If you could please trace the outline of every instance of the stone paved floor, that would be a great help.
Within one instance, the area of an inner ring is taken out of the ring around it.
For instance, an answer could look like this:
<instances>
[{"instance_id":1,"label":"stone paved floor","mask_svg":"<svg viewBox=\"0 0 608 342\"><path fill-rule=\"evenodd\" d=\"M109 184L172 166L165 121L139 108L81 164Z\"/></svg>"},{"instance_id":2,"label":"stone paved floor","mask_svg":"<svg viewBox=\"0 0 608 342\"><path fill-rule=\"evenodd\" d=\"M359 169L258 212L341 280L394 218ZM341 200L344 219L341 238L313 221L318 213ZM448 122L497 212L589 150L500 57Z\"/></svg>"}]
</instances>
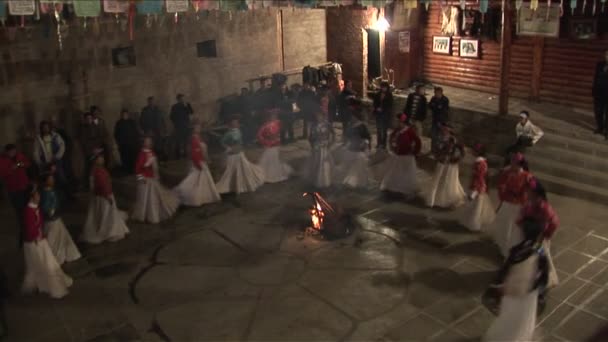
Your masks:
<instances>
[{"instance_id":1,"label":"stone paved floor","mask_svg":"<svg viewBox=\"0 0 608 342\"><path fill-rule=\"evenodd\" d=\"M348 239L330 242L302 235L301 229L307 225L309 199L301 197L307 186L296 179L280 184L266 185L253 194L225 198L222 203L193 209L184 209L172 220L160 225L129 224L133 232L125 240L96 246L82 246L84 258L64 267L76 280L68 297L54 301L42 295L23 296L18 293L23 258L14 247L14 220L5 203L0 207L2 266L9 278L13 294L5 306L10 341L361 341L477 341L494 317L479 300L500 261L495 247L482 236L468 232L454 222L458 212L424 209L418 202L410 203L384 197L377 190L353 191L335 188L326 192L326 197L354 214L363 227ZM551 194L551 200L561 217L562 225L553 242L553 252L561 283L551 292L546 310L539 320L538 338L544 341L580 341L608 322L608 232L606 207ZM69 208L65 220L73 234L78 233L86 204L84 200ZM306 144L301 141L285 148L283 153L290 159L306 152Z\"/></svg>"}]
</instances>

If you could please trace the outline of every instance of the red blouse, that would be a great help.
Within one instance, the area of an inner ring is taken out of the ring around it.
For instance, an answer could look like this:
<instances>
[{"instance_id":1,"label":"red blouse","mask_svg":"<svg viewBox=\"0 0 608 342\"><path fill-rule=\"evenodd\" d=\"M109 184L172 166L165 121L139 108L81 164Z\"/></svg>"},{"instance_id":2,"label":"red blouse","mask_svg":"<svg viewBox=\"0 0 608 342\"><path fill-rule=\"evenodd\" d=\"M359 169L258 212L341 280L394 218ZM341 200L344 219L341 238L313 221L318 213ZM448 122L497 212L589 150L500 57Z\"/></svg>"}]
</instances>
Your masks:
<instances>
[{"instance_id":1,"label":"red blouse","mask_svg":"<svg viewBox=\"0 0 608 342\"><path fill-rule=\"evenodd\" d=\"M202 166L203 161L204 163L204 154L200 137L197 135L193 135L191 141L191 159L194 166L200 169Z\"/></svg>"},{"instance_id":2,"label":"red blouse","mask_svg":"<svg viewBox=\"0 0 608 342\"><path fill-rule=\"evenodd\" d=\"M42 238L42 234L43 220L39 207L34 205L30 203L26 207L24 211L24 229L25 227L24 236L24 242L33 242L41 238Z\"/></svg>"},{"instance_id":3,"label":"red blouse","mask_svg":"<svg viewBox=\"0 0 608 342\"><path fill-rule=\"evenodd\" d=\"M27 157L18 152L14 160L5 156L0 156L0 176L8 192L16 192L26 190L30 182L27 173L27 169L31 164ZM21 163L23 167L13 168L17 163Z\"/></svg>"},{"instance_id":4,"label":"red blouse","mask_svg":"<svg viewBox=\"0 0 608 342\"><path fill-rule=\"evenodd\" d=\"M265 147L274 147L280 145L280 136L281 124L279 120L272 120L263 125L257 132L257 139L260 144Z\"/></svg>"},{"instance_id":5,"label":"red blouse","mask_svg":"<svg viewBox=\"0 0 608 342\"><path fill-rule=\"evenodd\" d=\"M155 178L153 163L152 158L155 158L155 155L153 151L148 149L142 149L139 154L138 158L136 162L136 173L138 177L147 178Z\"/></svg>"},{"instance_id":6,"label":"red blouse","mask_svg":"<svg viewBox=\"0 0 608 342\"><path fill-rule=\"evenodd\" d=\"M546 239L550 239L553 235L557 229L559 225L559 219L555 211L550 204L546 201L542 200L542 201L532 203L528 202L522 209L518 220L518 224L522 224L525 218L531 218L538 221L542 223L543 227L543 234Z\"/></svg>"},{"instance_id":7,"label":"red blouse","mask_svg":"<svg viewBox=\"0 0 608 342\"><path fill-rule=\"evenodd\" d=\"M499 199L506 202L523 205L527 199L527 191L529 188L532 175L523 169L513 171L509 166L501 172L498 183L498 189Z\"/></svg>"},{"instance_id":8,"label":"red blouse","mask_svg":"<svg viewBox=\"0 0 608 342\"><path fill-rule=\"evenodd\" d=\"M476 191L480 194L487 192L487 186L486 179L488 171L488 167L487 160L482 157L478 157L473 167L473 176L470 188L472 191Z\"/></svg>"},{"instance_id":9,"label":"red blouse","mask_svg":"<svg viewBox=\"0 0 608 342\"><path fill-rule=\"evenodd\" d=\"M421 141L414 129L407 127L400 130L396 130L392 132L390 140L392 149L395 154L400 155L417 155L420 153L421 145Z\"/></svg>"},{"instance_id":10,"label":"red blouse","mask_svg":"<svg viewBox=\"0 0 608 342\"><path fill-rule=\"evenodd\" d=\"M93 171L92 176L93 174L93 180L94 194L97 196L107 198L113 194L112 183L110 176L107 170L103 167L97 166Z\"/></svg>"}]
</instances>

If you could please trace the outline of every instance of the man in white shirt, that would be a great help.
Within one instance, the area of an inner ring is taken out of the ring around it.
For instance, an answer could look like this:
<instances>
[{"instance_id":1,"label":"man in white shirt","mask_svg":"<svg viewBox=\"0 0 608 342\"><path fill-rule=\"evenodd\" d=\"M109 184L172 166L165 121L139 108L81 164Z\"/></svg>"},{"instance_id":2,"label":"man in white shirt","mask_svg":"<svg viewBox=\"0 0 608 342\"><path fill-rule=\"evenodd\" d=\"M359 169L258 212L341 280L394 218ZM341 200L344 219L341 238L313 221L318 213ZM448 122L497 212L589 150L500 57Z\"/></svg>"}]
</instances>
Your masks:
<instances>
[{"instance_id":1,"label":"man in white shirt","mask_svg":"<svg viewBox=\"0 0 608 342\"><path fill-rule=\"evenodd\" d=\"M518 152L524 153L526 149L535 145L542 137L544 133L539 127L533 124L530 120L530 114L526 111L522 111L520 114L520 120L516 126L515 130L517 139L515 143L508 148L506 152L506 160L510 160L511 154Z\"/></svg>"}]
</instances>

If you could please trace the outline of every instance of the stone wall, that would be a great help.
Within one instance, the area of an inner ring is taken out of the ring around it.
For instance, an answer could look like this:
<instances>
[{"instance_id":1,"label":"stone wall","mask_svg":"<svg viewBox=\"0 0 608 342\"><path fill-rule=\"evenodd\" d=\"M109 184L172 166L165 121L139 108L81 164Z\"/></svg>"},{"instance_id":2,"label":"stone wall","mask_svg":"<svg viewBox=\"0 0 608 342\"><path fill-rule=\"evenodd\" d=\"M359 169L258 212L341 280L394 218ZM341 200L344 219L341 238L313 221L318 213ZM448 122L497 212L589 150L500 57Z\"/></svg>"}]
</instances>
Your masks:
<instances>
[{"instance_id":1,"label":"stone wall","mask_svg":"<svg viewBox=\"0 0 608 342\"><path fill-rule=\"evenodd\" d=\"M146 96L155 95L160 105L168 110L178 92L184 93L202 120L213 120L217 112L217 99L236 92L251 78L282 71L282 66L293 68L326 62L325 10L284 10L283 18L278 10L266 10L229 13L225 12L181 16L177 24L170 15L155 18L137 17L134 41L130 41L125 19L118 22L113 18L100 19L98 24L89 19L85 28L82 20L63 31L63 49L59 52L55 29L42 23L22 29L11 29L15 39L8 40L8 29L4 33L0 46L0 143L15 141L32 131L39 120L61 112L70 127L79 119L71 114L79 112L94 104L100 106L109 125L113 126L121 107L137 112L145 104ZM137 66L118 68L112 66L111 53L112 48L134 46ZM216 40L218 58L197 58L196 42ZM302 29L301 22L315 29Z\"/></svg>"}]
</instances>

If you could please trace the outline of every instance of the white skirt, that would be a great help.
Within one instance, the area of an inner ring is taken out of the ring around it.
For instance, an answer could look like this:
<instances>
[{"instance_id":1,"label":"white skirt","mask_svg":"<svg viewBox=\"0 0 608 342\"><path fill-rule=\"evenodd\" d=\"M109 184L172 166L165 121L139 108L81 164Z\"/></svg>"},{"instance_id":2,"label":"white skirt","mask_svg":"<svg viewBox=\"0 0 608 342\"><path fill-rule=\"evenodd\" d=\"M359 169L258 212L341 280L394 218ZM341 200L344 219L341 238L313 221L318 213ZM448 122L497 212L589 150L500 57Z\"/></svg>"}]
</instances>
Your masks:
<instances>
[{"instance_id":1,"label":"white skirt","mask_svg":"<svg viewBox=\"0 0 608 342\"><path fill-rule=\"evenodd\" d=\"M559 283L559 279L553 262L550 250L550 240L544 240L543 243L543 247L547 258L548 264L548 279L547 288L552 288L558 285Z\"/></svg>"},{"instance_id":2,"label":"white skirt","mask_svg":"<svg viewBox=\"0 0 608 342\"><path fill-rule=\"evenodd\" d=\"M273 147L265 148L257 164L258 167L263 171L265 178L265 182L270 183L275 183L284 181L288 179L293 172L293 170L287 163L283 163L280 158L280 148L277 146Z\"/></svg>"},{"instance_id":3,"label":"white skirt","mask_svg":"<svg viewBox=\"0 0 608 342\"><path fill-rule=\"evenodd\" d=\"M309 183L318 188L325 188L331 186L332 182L332 174L334 166L334 162L331 153L327 147L322 147L317 149L313 149L311 155L305 165L304 176L308 181Z\"/></svg>"},{"instance_id":4,"label":"white skirt","mask_svg":"<svg viewBox=\"0 0 608 342\"><path fill-rule=\"evenodd\" d=\"M486 192L478 195L475 199L466 205L461 214L459 220L460 224L472 231L479 232L485 224L486 225L491 224L495 219L495 208L490 197Z\"/></svg>"},{"instance_id":5,"label":"white skirt","mask_svg":"<svg viewBox=\"0 0 608 342\"><path fill-rule=\"evenodd\" d=\"M516 222L520 214L521 206L518 204L503 202L498 211L493 224L489 225L487 231L492 237L496 244L499 246L501 254L506 257L508 255L511 248L523 241L523 233Z\"/></svg>"},{"instance_id":6,"label":"white skirt","mask_svg":"<svg viewBox=\"0 0 608 342\"><path fill-rule=\"evenodd\" d=\"M186 178L173 190L182 205L195 207L201 206L204 204L221 201L221 198L218 192L211 174L206 164L204 164L201 170L193 166Z\"/></svg>"},{"instance_id":7,"label":"white skirt","mask_svg":"<svg viewBox=\"0 0 608 342\"><path fill-rule=\"evenodd\" d=\"M365 152L346 151L343 157L343 163L342 167L343 173L342 184L349 187L356 188L367 188L373 179L373 176L369 166L369 161L368 154Z\"/></svg>"},{"instance_id":8,"label":"white skirt","mask_svg":"<svg viewBox=\"0 0 608 342\"><path fill-rule=\"evenodd\" d=\"M437 163L430 186L424 194L424 198L427 205L430 207L453 208L462 205L465 201L466 195L459 179L459 165L450 163L449 164Z\"/></svg>"},{"instance_id":9,"label":"white skirt","mask_svg":"<svg viewBox=\"0 0 608 342\"><path fill-rule=\"evenodd\" d=\"M484 342L528 342L533 340L534 331L536 324L538 289L523 296L513 296L505 295L502 299L499 314L486 333L483 339Z\"/></svg>"},{"instance_id":10,"label":"white skirt","mask_svg":"<svg viewBox=\"0 0 608 342\"><path fill-rule=\"evenodd\" d=\"M47 241L57 261L60 265L66 262L70 262L78 259L82 256L74 243L61 218L58 218L54 220L45 222L45 230L47 233Z\"/></svg>"},{"instance_id":11,"label":"white skirt","mask_svg":"<svg viewBox=\"0 0 608 342\"><path fill-rule=\"evenodd\" d=\"M143 181L138 182L137 187L136 200L131 217L137 221L155 224L170 218L175 214L179 206L179 201L176 195L164 187L157 179L151 178L147 178Z\"/></svg>"},{"instance_id":12,"label":"white skirt","mask_svg":"<svg viewBox=\"0 0 608 342\"><path fill-rule=\"evenodd\" d=\"M418 187L417 182L417 167L415 157L412 155L399 155L391 154L385 165L386 171L380 185L380 190L402 193L407 196L412 196L416 195Z\"/></svg>"},{"instance_id":13,"label":"white skirt","mask_svg":"<svg viewBox=\"0 0 608 342\"><path fill-rule=\"evenodd\" d=\"M50 248L46 239L43 239L37 242L30 242L24 243L23 247L25 259L25 274L22 289L24 293L31 293L37 291L48 294L53 298L61 298L68 294L68 289L73 283L72 279L64 273L57 261Z\"/></svg>"},{"instance_id":14,"label":"white skirt","mask_svg":"<svg viewBox=\"0 0 608 342\"><path fill-rule=\"evenodd\" d=\"M107 240L111 241L115 241L123 239L125 235L130 232L126 225L127 214L118 209L114 198L112 195L112 206L105 197L94 196L91 200L89 206L86 220L82 235L80 240L93 244L97 244Z\"/></svg>"},{"instance_id":15,"label":"white skirt","mask_svg":"<svg viewBox=\"0 0 608 342\"><path fill-rule=\"evenodd\" d=\"M265 177L263 170L256 165L250 162L242 152L234 154L229 154L227 158L225 171L218 183L216 185L219 193L236 193L253 192L264 183Z\"/></svg>"}]
</instances>

